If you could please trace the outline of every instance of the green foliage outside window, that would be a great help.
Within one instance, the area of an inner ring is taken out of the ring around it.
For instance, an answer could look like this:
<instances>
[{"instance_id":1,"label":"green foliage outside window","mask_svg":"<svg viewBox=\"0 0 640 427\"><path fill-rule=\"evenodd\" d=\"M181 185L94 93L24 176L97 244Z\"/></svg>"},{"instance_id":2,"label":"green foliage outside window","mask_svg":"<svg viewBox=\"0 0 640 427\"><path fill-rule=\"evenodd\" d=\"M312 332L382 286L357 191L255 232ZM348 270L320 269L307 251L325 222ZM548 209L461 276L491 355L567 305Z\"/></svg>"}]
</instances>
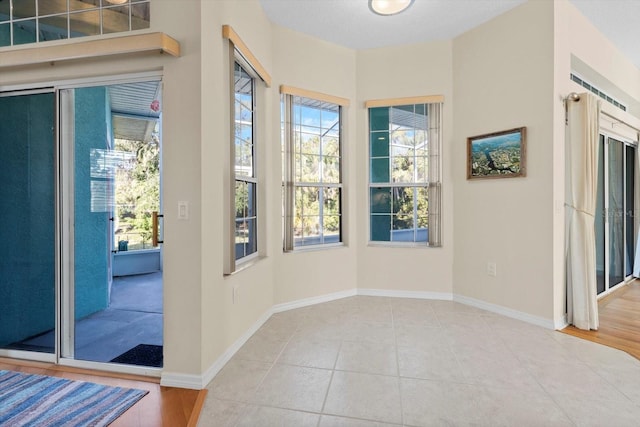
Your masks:
<instances>
[{"instance_id":1,"label":"green foliage outside window","mask_svg":"<svg viewBox=\"0 0 640 427\"><path fill-rule=\"evenodd\" d=\"M127 158L116 170L116 243L120 241L128 241L128 250L151 248L152 232L152 212L159 212L160 188L159 157L160 151L158 133L153 133L151 141L147 142L115 139L115 150L130 154Z\"/></svg>"},{"instance_id":2,"label":"green foliage outside window","mask_svg":"<svg viewBox=\"0 0 640 427\"><path fill-rule=\"evenodd\" d=\"M341 205L340 106L297 96L291 98L293 115L291 132L294 161L293 179L295 183L292 224L294 241L294 246L299 246L341 242Z\"/></svg>"},{"instance_id":3,"label":"green foliage outside window","mask_svg":"<svg viewBox=\"0 0 640 427\"><path fill-rule=\"evenodd\" d=\"M393 107L379 107L369 109L370 147L370 207L371 241L423 241L427 240L428 214L429 149L428 140L427 109L425 103Z\"/></svg>"}]
</instances>

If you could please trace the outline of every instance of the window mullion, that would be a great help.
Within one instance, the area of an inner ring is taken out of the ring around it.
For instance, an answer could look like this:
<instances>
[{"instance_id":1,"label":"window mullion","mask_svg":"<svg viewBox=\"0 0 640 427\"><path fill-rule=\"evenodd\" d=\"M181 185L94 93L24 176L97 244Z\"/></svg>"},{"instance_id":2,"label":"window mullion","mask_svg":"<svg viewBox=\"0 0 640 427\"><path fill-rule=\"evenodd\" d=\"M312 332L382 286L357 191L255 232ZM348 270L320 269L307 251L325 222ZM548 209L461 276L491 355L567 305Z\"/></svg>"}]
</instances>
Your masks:
<instances>
[{"instance_id":1,"label":"window mullion","mask_svg":"<svg viewBox=\"0 0 640 427\"><path fill-rule=\"evenodd\" d=\"M342 188L342 184L340 183L315 182L294 182L293 186L298 187L319 187L338 188Z\"/></svg>"},{"instance_id":2,"label":"window mullion","mask_svg":"<svg viewBox=\"0 0 640 427\"><path fill-rule=\"evenodd\" d=\"M324 191L323 187L318 187L318 191L319 211L319 219L320 233L321 233L320 237L320 241L323 245L324 243Z\"/></svg>"},{"instance_id":3,"label":"window mullion","mask_svg":"<svg viewBox=\"0 0 640 427\"><path fill-rule=\"evenodd\" d=\"M418 215L417 217L418 208L417 210L418 202L418 191L417 187L413 187L412 191L413 195L413 208L412 213L413 225L413 229L414 241L417 241L418 219L417 221Z\"/></svg>"}]
</instances>

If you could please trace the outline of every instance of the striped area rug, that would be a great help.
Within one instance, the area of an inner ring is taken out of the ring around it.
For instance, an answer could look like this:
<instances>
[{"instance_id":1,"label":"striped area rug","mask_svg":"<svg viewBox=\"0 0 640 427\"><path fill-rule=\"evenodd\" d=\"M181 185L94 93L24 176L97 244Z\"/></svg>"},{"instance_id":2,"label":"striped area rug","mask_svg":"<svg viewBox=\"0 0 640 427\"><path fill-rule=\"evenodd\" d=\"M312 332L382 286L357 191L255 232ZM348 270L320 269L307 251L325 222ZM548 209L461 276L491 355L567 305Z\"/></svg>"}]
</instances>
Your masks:
<instances>
[{"instance_id":1,"label":"striped area rug","mask_svg":"<svg viewBox=\"0 0 640 427\"><path fill-rule=\"evenodd\" d=\"M149 392L149 391L107 386L86 382L53 377L0 370L0 426L23 426L72 427L107 426Z\"/></svg>"}]
</instances>

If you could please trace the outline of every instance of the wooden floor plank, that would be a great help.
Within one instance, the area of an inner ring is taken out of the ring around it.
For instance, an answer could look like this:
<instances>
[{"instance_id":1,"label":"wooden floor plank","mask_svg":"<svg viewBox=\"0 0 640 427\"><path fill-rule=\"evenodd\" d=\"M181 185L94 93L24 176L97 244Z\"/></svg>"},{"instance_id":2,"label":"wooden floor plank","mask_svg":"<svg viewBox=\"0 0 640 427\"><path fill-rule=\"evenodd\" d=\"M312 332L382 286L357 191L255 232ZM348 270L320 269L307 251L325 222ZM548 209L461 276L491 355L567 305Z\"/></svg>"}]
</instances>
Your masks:
<instances>
[{"instance_id":1,"label":"wooden floor plank","mask_svg":"<svg viewBox=\"0 0 640 427\"><path fill-rule=\"evenodd\" d=\"M184 427L196 425L206 394L206 390L191 390L161 386L158 379L132 375L124 375L73 368L46 363L25 361L6 358L0 358L0 369L16 371L33 374L53 376L96 383L106 385L149 390L148 394L112 423L112 427Z\"/></svg>"},{"instance_id":2,"label":"wooden floor plank","mask_svg":"<svg viewBox=\"0 0 640 427\"><path fill-rule=\"evenodd\" d=\"M635 281L599 301L599 329L595 331L589 331L578 329L573 326L569 326L561 331L561 332L622 350L639 359L640 359L640 284Z\"/></svg>"}]
</instances>

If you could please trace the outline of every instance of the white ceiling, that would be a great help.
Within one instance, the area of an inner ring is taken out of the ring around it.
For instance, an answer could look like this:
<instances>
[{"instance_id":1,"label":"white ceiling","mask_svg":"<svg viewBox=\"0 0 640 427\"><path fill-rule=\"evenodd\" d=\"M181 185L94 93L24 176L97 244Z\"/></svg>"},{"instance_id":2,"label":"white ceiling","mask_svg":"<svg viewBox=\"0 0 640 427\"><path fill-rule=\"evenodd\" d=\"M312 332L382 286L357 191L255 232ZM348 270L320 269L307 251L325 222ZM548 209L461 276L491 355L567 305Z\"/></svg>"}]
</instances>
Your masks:
<instances>
[{"instance_id":1,"label":"white ceiling","mask_svg":"<svg viewBox=\"0 0 640 427\"><path fill-rule=\"evenodd\" d=\"M527 0L415 0L408 10L398 15L383 17L372 13L368 7L368 0L260 0L269 19L276 24L341 45L356 49L362 49L451 39L517 6ZM640 26L636 22L640 15L640 0L569 0L640 69Z\"/></svg>"}]
</instances>

